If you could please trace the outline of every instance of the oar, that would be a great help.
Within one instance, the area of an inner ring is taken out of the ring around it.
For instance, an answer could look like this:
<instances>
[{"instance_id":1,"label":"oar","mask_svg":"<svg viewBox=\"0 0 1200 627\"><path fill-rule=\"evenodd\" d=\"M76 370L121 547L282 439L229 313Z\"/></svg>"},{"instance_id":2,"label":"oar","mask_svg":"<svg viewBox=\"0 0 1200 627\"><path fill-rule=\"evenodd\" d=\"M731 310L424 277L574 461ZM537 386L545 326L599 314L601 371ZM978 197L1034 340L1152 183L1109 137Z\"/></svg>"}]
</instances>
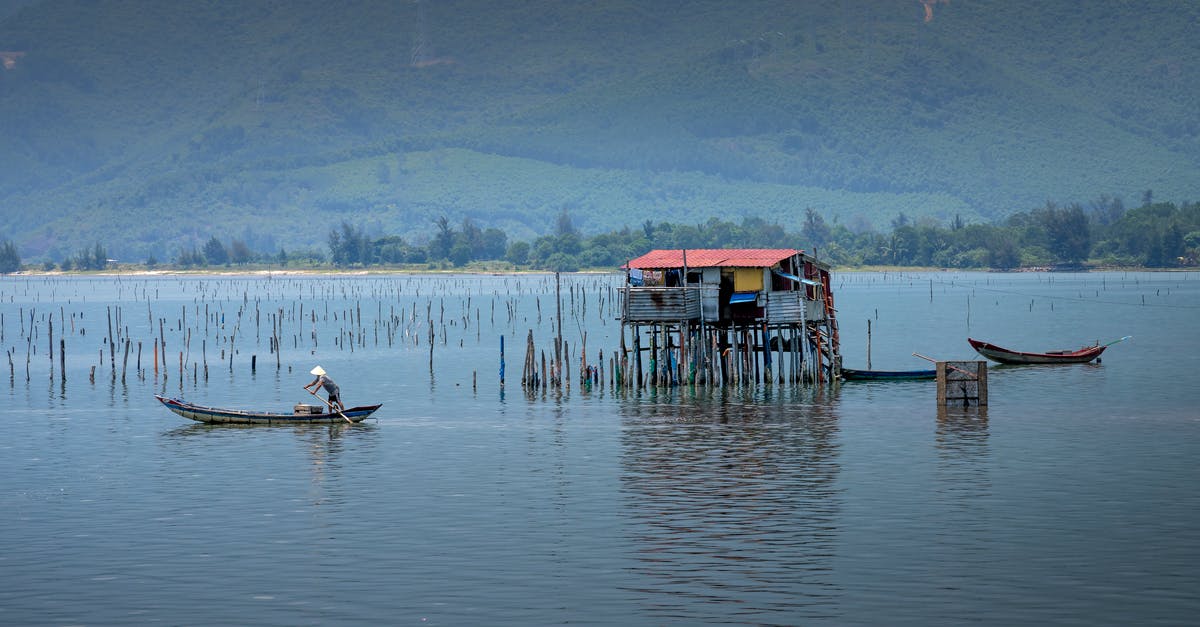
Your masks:
<instances>
[{"instance_id":1,"label":"oar","mask_svg":"<svg viewBox=\"0 0 1200 627\"><path fill-rule=\"evenodd\" d=\"M1111 345L1133 338L1131 337L1133 336L1129 335L1113 341L1103 345L1105 347L1111 346Z\"/></svg>"},{"instance_id":2,"label":"oar","mask_svg":"<svg viewBox=\"0 0 1200 627\"><path fill-rule=\"evenodd\" d=\"M335 407L327 400L317 395L315 391L306 389L311 394L323 402L331 409L336 412L342 417L349 423L353 424L353 421L346 416L343 412Z\"/></svg>"},{"instance_id":3,"label":"oar","mask_svg":"<svg viewBox=\"0 0 1200 627\"><path fill-rule=\"evenodd\" d=\"M947 363L946 367L961 373L974 379L979 377L977 374L958 368ZM937 360L920 354L913 351L912 355L919 358L932 362L936 364Z\"/></svg>"}]
</instances>

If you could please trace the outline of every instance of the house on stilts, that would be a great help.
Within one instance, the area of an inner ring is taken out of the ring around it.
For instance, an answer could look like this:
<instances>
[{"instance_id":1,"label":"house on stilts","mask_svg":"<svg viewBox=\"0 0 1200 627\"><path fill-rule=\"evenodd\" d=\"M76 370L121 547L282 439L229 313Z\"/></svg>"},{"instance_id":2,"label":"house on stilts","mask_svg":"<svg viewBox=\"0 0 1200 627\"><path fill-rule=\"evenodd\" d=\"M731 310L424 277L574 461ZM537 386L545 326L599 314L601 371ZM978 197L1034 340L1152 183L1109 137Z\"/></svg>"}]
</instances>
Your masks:
<instances>
[{"instance_id":1,"label":"house on stilts","mask_svg":"<svg viewBox=\"0 0 1200 627\"><path fill-rule=\"evenodd\" d=\"M623 379L625 384L659 386L686 384L731 385L824 382L836 380L841 366L838 331L829 266L802 251L793 249L679 249L651 251L627 263L621 320L622 330ZM627 332L632 342L631 351L625 344Z\"/></svg>"}]
</instances>

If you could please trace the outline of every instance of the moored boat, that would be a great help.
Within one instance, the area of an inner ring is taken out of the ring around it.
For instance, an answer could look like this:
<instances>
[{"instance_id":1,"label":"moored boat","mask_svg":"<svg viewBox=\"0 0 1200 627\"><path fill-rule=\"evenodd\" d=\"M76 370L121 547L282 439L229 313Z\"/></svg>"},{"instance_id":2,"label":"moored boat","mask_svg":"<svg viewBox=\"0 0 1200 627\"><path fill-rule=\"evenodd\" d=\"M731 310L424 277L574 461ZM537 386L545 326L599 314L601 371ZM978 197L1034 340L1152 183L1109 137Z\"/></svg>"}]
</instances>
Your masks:
<instances>
[{"instance_id":1,"label":"moored boat","mask_svg":"<svg viewBox=\"0 0 1200 627\"><path fill-rule=\"evenodd\" d=\"M1027 352L1008 349L980 340L968 338L970 345L981 355L991 360L1005 364L1062 364L1085 363L1098 359L1108 345L1093 345L1074 350L1058 350L1043 352Z\"/></svg>"},{"instance_id":2,"label":"moored boat","mask_svg":"<svg viewBox=\"0 0 1200 627\"><path fill-rule=\"evenodd\" d=\"M881 371L879 370L861 370L846 368L840 370L843 379L848 380L913 380L936 379L936 370Z\"/></svg>"},{"instance_id":3,"label":"moored boat","mask_svg":"<svg viewBox=\"0 0 1200 627\"><path fill-rule=\"evenodd\" d=\"M351 422L360 422L375 412L381 405L362 406L345 409L341 413L313 405L297 405L291 413L262 412L208 407L199 405L182 400L155 395L156 399L173 412L185 418L208 424L268 424L272 425L293 424L329 424Z\"/></svg>"}]
</instances>

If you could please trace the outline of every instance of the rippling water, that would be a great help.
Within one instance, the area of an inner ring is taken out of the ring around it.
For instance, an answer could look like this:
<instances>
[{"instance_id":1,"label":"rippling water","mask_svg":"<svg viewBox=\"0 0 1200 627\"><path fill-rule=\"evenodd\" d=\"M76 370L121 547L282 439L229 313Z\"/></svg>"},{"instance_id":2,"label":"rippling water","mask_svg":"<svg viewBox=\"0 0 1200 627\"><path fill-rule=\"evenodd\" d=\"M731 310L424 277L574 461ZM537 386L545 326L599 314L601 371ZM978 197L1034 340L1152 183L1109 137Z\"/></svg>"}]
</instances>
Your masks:
<instances>
[{"instance_id":1,"label":"rippling water","mask_svg":"<svg viewBox=\"0 0 1200 627\"><path fill-rule=\"evenodd\" d=\"M526 397L518 386L525 336L532 329L540 350L549 347L556 324L553 277L452 276L3 278L3 347L13 363L0 362L0 418L7 427L0 445L0 620L1 624L664 624L1191 623L1200 609L1200 493L1196 488L1200 432L1196 315L1200 308L1200 274L991 275L990 274L840 274L835 284L846 366L866 367L866 320L872 320L871 364L878 369L921 369L912 353L972 360L967 335L1018 348L1066 348L1133 335L1105 352L1103 363L1060 367L991 367L988 408L938 410L933 382L848 383L836 388L679 389L621 393L605 387ZM218 406L279 410L311 399L301 388L315 362L331 372L349 404L385 403L375 419L356 426L214 428L186 421L156 404L155 392ZM614 276L564 276L563 331L577 360L586 330L588 358L618 348ZM142 341L141 369L107 345L109 315L134 347ZM273 315L282 314L280 368L269 350ZM165 377L152 372L151 344L166 339ZM507 387L498 384L500 334L506 337ZM65 382L56 357L60 338L67 342Z\"/></svg>"}]
</instances>

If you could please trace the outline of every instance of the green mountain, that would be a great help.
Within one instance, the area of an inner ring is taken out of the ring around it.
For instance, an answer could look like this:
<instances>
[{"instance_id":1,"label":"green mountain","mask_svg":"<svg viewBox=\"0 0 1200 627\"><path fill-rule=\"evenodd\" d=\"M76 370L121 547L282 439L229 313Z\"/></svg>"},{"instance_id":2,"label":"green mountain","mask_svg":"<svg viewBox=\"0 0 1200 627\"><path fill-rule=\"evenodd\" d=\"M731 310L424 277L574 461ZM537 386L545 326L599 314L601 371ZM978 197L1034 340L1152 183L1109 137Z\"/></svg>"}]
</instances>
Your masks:
<instances>
[{"instance_id":1,"label":"green mountain","mask_svg":"<svg viewBox=\"0 0 1200 627\"><path fill-rule=\"evenodd\" d=\"M100 241L119 259L168 258L213 236L240 238L259 250L321 245L342 221L420 242L434 233L437 217L502 228L515 240L546 233L564 209L585 234L658 220L683 223L757 216L798 228L807 207L855 229L883 228L901 212L911 219L987 221L1052 202L1085 204L1101 196L1185 201L1200 195L1200 3L1050 0L1026 4L995 0L927 1L910 1L842 0L835 2L683 0L614 0L603 2L446 0L256 1L10 0L0 22L0 203L0 240L12 239L27 259L59 259Z\"/></svg>"}]
</instances>

